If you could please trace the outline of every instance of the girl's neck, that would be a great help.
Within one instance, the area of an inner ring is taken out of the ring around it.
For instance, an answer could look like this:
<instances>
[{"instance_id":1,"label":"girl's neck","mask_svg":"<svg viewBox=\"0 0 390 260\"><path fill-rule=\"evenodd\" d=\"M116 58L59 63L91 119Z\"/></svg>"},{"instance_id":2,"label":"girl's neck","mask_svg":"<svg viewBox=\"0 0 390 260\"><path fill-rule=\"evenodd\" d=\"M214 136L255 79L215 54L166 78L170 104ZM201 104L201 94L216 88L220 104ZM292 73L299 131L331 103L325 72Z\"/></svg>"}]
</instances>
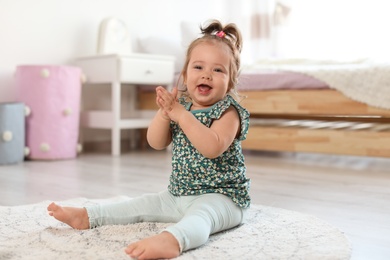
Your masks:
<instances>
[{"instance_id":1,"label":"girl's neck","mask_svg":"<svg viewBox=\"0 0 390 260\"><path fill-rule=\"evenodd\" d=\"M226 98L226 94L225 97L222 99L214 103L209 105L205 105L199 104L196 102L195 102L191 99L190 99L191 104L190 111L197 110L201 110L210 108L220 101Z\"/></svg>"},{"instance_id":2,"label":"girl's neck","mask_svg":"<svg viewBox=\"0 0 390 260\"><path fill-rule=\"evenodd\" d=\"M211 107L213 105L208 106L204 106L192 103L190 110L192 111L193 110L201 110L206 109Z\"/></svg>"}]
</instances>

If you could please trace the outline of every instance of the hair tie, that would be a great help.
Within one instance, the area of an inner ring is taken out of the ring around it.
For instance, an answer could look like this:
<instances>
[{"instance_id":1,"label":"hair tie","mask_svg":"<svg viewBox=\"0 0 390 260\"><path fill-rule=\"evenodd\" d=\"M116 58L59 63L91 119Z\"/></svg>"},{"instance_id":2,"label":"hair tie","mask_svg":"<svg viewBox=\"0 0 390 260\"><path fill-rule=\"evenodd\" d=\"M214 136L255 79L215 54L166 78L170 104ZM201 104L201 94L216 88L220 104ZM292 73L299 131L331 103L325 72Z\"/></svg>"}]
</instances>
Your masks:
<instances>
[{"instance_id":1,"label":"hair tie","mask_svg":"<svg viewBox=\"0 0 390 260\"><path fill-rule=\"evenodd\" d=\"M227 34L223 31L218 31L215 35L220 38L224 38L226 35Z\"/></svg>"}]
</instances>

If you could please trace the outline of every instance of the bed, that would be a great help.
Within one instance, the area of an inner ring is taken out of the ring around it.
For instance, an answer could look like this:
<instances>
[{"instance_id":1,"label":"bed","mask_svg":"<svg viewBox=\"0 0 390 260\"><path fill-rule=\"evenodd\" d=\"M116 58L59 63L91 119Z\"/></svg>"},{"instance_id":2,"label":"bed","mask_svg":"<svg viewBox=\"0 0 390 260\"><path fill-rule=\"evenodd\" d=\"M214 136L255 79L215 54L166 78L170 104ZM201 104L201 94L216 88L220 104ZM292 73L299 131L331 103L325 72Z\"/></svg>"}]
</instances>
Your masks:
<instances>
[{"instance_id":1,"label":"bed","mask_svg":"<svg viewBox=\"0 0 390 260\"><path fill-rule=\"evenodd\" d=\"M390 69L386 66L374 66L364 61L351 64L304 64L294 65L283 63L272 64L268 63L244 69L240 77L239 91L242 96L242 104L251 112L251 122L247 139L243 144L243 149L258 151L276 151L322 153L345 155L384 157L390 157ZM140 109L149 109L154 106L154 93L149 91L139 91Z\"/></svg>"}]
</instances>

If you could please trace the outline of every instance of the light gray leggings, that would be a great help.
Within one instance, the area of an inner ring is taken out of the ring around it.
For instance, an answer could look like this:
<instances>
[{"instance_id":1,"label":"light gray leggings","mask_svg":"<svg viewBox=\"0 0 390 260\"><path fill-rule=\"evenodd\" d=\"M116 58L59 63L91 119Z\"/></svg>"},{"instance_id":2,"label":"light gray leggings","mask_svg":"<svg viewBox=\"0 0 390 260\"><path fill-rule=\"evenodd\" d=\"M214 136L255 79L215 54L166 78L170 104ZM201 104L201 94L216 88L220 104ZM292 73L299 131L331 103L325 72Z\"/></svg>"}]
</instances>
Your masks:
<instances>
[{"instance_id":1,"label":"light gray leggings","mask_svg":"<svg viewBox=\"0 0 390 260\"><path fill-rule=\"evenodd\" d=\"M202 245L207 242L209 235L221 231L235 227L242 223L244 219L245 210L236 205L230 198L224 195L215 193L200 195L176 197L167 191L154 194L147 194L140 197L112 204L105 204L94 206L86 207L91 228L104 225L110 225L128 224L140 222L152 222L177 223L168 227L165 231L170 232L178 241L182 252Z\"/></svg>"}]
</instances>

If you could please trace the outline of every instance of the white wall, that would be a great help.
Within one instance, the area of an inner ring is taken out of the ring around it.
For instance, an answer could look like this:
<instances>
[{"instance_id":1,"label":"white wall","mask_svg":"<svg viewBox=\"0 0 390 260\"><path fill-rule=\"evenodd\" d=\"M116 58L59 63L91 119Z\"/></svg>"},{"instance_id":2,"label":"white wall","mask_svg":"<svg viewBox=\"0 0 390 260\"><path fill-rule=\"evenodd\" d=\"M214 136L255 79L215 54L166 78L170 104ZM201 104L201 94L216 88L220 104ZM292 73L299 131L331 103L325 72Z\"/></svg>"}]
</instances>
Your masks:
<instances>
[{"instance_id":1,"label":"white wall","mask_svg":"<svg viewBox=\"0 0 390 260\"><path fill-rule=\"evenodd\" d=\"M17 65L30 64L59 64L63 65L70 64L72 60L78 57L92 55L96 53L99 23L106 17L113 16L120 18L126 23L130 32L136 37L157 36L170 37L180 42L180 21L190 21L199 24L210 18L222 19L223 7L223 0L200 0L195 1L189 0L0 0L0 102L14 101L13 82L13 74Z\"/></svg>"},{"instance_id":2,"label":"white wall","mask_svg":"<svg viewBox=\"0 0 390 260\"><path fill-rule=\"evenodd\" d=\"M374 60L389 62L390 58L390 53L387 48L390 44L390 36L388 26L390 23L389 11L390 7L390 1L386 0L362 0L358 1L354 0L295 0L291 1L292 7L288 24L283 30L284 34L279 39L278 51L280 55L296 58L339 60L344 61L362 59L368 58Z\"/></svg>"}]
</instances>

